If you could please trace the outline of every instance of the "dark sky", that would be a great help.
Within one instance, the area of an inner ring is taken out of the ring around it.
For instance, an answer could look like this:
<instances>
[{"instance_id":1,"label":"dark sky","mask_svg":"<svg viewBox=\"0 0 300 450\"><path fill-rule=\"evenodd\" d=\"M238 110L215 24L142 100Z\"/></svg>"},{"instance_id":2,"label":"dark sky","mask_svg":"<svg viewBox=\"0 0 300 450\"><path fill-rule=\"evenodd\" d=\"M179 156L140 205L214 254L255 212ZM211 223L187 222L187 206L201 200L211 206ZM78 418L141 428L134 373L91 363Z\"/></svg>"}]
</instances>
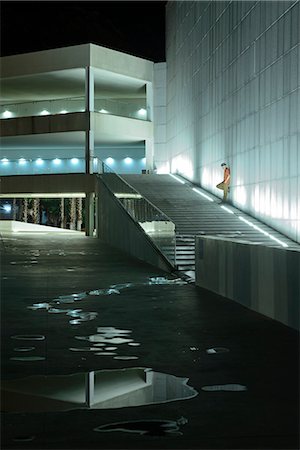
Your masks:
<instances>
[{"instance_id":1,"label":"dark sky","mask_svg":"<svg viewBox=\"0 0 300 450\"><path fill-rule=\"evenodd\" d=\"M1 1L0 5L1 13L1 55L4 56L78 44L91 43L100 45L158 62L165 61L165 6L167 1L150 1L94 1L90 2L74 1L54 1L50 2L42 1L29 2L25 1Z\"/></svg>"}]
</instances>

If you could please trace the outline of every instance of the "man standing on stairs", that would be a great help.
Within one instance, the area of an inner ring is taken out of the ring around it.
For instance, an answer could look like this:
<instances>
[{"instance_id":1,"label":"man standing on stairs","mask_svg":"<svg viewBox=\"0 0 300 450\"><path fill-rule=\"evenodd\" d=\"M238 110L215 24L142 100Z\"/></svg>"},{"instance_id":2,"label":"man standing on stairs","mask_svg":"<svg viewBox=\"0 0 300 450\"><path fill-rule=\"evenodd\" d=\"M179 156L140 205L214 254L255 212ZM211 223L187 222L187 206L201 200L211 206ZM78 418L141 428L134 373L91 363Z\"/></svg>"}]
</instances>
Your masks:
<instances>
[{"instance_id":1,"label":"man standing on stairs","mask_svg":"<svg viewBox=\"0 0 300 450\"><path fill-rule=\"evenodd\" d=\"M222 202L226 202L230 184L230 169L227 165L226 163L222 163L221 166L224 170L224 172L223 181L217 185L215 186L219 189L223 190L223 198Z\"/></svg>"}]
</instances>

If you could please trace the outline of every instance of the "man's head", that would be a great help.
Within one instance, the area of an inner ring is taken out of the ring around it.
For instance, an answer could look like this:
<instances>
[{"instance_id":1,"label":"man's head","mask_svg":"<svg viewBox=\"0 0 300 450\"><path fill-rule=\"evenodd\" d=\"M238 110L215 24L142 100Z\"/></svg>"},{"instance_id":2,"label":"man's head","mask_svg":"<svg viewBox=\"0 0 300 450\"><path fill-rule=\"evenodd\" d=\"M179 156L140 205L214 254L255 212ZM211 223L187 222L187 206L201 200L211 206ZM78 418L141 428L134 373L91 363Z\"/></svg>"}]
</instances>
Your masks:
<instances>
[{"instance_id":1,"label":"man's head","mask_svg":"<svg viewBox=\"0 0 300 450\"><path fill-rule=\"evenodd\" d=\"M222 167L224 167L228 165L226 163L222 163L221 166Z\"/></svg>"}]
</instances>

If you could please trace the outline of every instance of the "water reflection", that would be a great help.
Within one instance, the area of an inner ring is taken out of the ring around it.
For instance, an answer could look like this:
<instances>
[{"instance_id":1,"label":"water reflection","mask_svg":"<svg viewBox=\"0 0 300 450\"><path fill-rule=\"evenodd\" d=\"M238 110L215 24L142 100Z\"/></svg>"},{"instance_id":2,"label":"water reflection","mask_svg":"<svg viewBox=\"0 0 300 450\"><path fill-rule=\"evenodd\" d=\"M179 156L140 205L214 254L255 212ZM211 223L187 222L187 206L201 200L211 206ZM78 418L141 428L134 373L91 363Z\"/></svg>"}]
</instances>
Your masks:
<instances>
[{"instance_id":1,"label":"water reflection","mask_svg":"<svg viewBox=\"0 0 300 450\"><path fill-rule=\"evenodd\" d=\"M217 392L215 391L246 391L247 389L247 387L243 385L237 384L226 384L222 385L218 385L204 386L201 388L203 391Z\"/></svg>"},{"instance_id":2,"label":"water reflection","mask_svg":"<svg viewBox=\"0 0 300 450\"><path fill-rule=\"evenodd\" d=\"M97 432L123 432L136 433L141 435L158 436L164 436L169 434L176 435L182 435L182 432L180 432L180 427L188 422L186 418L182 417L176 421L170 420L144 420L136 421L120 422L103 425L93 429Z\"/></svg>"},{"instance_id":3,"label":"water reflection","mask_svg":"<svg viewBox=\"0 0 300 450\"><path fill-rule=\"evenodd\" d=\"M2 381L1 385L2 389L3 409L8 412L25 412L60 411L82 408L95 409L118 408L168 402L195 397L199 393L192 387L187 385L188 379L154 371L148 368L130 368L118 370L104 370L60 376L34 376L8 381Z\"/></svg>"}]
</instances>

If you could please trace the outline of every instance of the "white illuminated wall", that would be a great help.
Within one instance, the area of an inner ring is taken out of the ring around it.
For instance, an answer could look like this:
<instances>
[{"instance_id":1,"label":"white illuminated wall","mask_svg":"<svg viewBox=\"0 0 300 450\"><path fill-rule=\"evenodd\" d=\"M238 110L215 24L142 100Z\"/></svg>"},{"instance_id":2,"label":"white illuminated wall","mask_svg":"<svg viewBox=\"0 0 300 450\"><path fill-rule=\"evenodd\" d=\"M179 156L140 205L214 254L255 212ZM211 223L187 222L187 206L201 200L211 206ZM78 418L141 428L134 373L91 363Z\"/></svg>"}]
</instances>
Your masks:
<instances>
[{"instance_id":1,"label":"white illuminated wall","mask_svg":"<svg viewBox=\"0 0 300 450\"><path fill-rule=\"evenodd\" d=\"M158 170L170 165L172 173L177 171L215 194L221 194L214 186L222 180L221 162L226 162L231 166L232 180L230 199L236 206L250 213L299 242L300 238L300 47L300 2L288 1L262 1L256 2L230 1L169 1L167 5L166 51L167 57L167 149L154 152Z\"/></svg>"},{"instance_id":2,"label":"white illuminated wall","mask_svg":"<svg viewBox=\"0 0 300 450\"><path fill-rule=\"evenodd\" d=\"M158 169L158 173L167 173L170 171L168 159L166 161L166 78L167 74L166 67L166 63L154 63L153 88L153 120L154 138L155 164L155 168Z\"/></svg>"}]
</instances>

